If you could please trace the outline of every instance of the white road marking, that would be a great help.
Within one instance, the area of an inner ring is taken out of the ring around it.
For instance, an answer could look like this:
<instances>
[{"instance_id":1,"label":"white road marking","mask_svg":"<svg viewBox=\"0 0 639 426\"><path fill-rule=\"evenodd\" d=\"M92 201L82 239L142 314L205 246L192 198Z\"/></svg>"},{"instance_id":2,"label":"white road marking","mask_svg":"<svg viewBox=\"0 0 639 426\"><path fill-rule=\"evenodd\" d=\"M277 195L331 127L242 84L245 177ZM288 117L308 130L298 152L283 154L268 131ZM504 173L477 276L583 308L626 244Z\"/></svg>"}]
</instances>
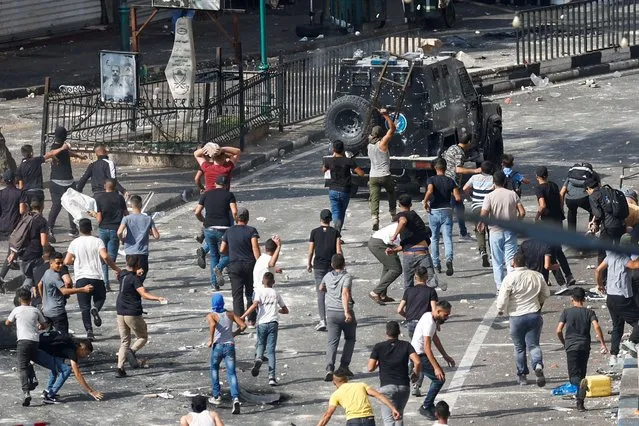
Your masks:
<instances>
[{"instance_id":1,"label":"white road marking","mask_svg":"<svg viewBox=\"0 0 639 426\"><path fill-rule=\"evenodd\" d=\"M472 367L480 349L494 321L497 314L497 301L495 300L490 307L484 316L481 322L477 328L463 356L457 367L446 393L446 401L453 410L460 394L465 393L461 391L467 375Z\"/></svg>"},{"instance_id":2,"label":"white road marking","mask_svg":"<svg viewBox=\"0 0 639 426\"><path fill-rule=\"evenodd\" d=\"M247 174L238 179L233 179L233 186L237 187L247 183L247 181L252 180L271 171L281 167L283 165L279 162L262 168L257 171ZM179 216L193 209L194 202L190 202L171 211L163 217L155 222L161 224L167 223ZM328 145L321 143L317 146L306 151L301 152L291 157L283 159L287 162L296 161L298 160L314 154L322 150L326 150ZM318 174L320 168L318 164Z\"/></svg>"}]
</instances>

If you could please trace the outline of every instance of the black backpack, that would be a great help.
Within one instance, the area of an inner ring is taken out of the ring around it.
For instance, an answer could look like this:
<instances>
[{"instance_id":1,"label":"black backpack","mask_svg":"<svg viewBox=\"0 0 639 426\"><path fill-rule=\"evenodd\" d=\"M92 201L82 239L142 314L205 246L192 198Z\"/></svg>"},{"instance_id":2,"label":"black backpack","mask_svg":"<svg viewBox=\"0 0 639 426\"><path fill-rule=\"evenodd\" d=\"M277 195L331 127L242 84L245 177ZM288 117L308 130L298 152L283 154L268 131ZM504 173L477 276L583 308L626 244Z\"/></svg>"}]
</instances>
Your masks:
<instances>
[{"instance_id":1,"label":"black backpack","mask_svg":"<svg viewBox=\"0 0 639 426\"><path fill-rule=\"evenodd\" d=\"M568 172L568 178L578 182L582 185L584 185L586 180L596 177L592 168L582 163L581 165L570 168Z\"/></svg>"},{"instance_id":2,"label":"black backpack","mask_svg":"<svg viewBox=\"0 0 639 426\"><path fill-rule=\"evenodd\" d=\"M506 175L506 179L504 184L504 188L514 191L520 198L521 196L521 182L515 182L513 178L513 176L518 172L513 171L508 175Z\"/></svg>"},{"instance_id":3,"label":"black backpack","mask_svg":"<svg viewBox=\"0 0 639 426\"><path fill-rule=\"evenodd\" d=\"M629 207L625 196L622 191L613 188L608 185L603 185L601 188L603 208L605 212L613 217L622 221L628 217L629 213Z\"/></svg>"}]
</instances>

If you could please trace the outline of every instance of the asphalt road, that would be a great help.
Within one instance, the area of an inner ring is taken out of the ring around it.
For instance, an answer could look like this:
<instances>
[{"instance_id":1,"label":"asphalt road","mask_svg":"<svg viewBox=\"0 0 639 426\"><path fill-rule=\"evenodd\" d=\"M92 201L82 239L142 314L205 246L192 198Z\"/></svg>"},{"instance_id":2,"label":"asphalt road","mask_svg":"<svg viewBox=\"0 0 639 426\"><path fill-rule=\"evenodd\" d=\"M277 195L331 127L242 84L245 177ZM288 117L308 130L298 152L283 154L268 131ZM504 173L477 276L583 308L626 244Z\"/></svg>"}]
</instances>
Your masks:
<instances>
[{"instance_id":1,"label":"asphalt road","mask_svg":"<svg viewBox=\"0 0 639 426\"><path fill-rule=\"evenodd\" d=\"M200 230L190 204L169 213L157 222L163 239L152 244L148 288L152 293L169 298L168 306L145 303L151 339L139 356L149 358L150 368L130 372L130 378L115 379L115 356L119 343L114 311L115 293L110 293L102 316L104 323L97 334L96 351L81 367L91 385L106 394L103 402L91 402L72 377L60 393L64 404L43 407L38 397L29 409L21 408L17 373L11 369L15 364L15 352L0 351L0 373L3 385L0 389L0 425L47 420L55 425L100 424L136 424L157 425L176 424L179 416L188 411L188 399L179 394L186 391L210 392L205 315L209 307L208 272L198 268L193 254L197 246L192 237ZM561 310L569 304L568 297L553 296L543 307L544 325L541 340L548 382L545 388L517 386L513 352L506 321L497 317L491 268L483 268L473 243L458 243L455 236L455 275L447 280L448 290L439 294L453 304L452 318L442 327L440 337L449 354L457 361L457 368L446 368L447 383L439 397L452 405L451 424L465 425L614 424L617 397L586 400L587 413L576 413L573 402L551 396L550 389L566 382L565 356L553 332ZM319 143L234 182L236 196L252 213L251 224L257 227L263 240L277 233L284 243L280 264L284 272L275 279L292 313L282 317L278 345L278 374L283 401L279 406L243 404L241 416L231 416L228 402L219 409L227 425L312 425L318 421L334 386L322 381L326 335L312 330L316 320L315 295L310 275L304 270L308 233L318 222L318 212L329 205L319 169L326 145ZM576 161L591 161L607 182L617 185L622 165L636 165L639 124L635 118L639 103L634 94L639 78L634 75L600 80L600 88L591 88L572 82L530 94L522 91L512 95L510 105L503 102L506 149L515 155L518 168L531 177L535 166L542 164L549 166L551 179L560 182L569 166ZM354 287L355 310L359 322L356 348L351 367L358 379L377 386L377 375L364 373L371 346L384 339L384 322L396 318L396 303L379 308L365 295L375 284L381 269L365 246L370 234L368 206L364 196L351 201L344 232L347 269L355 276ZM255 380L249 373L254 341L251 333L237 338L240 386L253 392L271 392L264 373ZM593 286L593 272L586 267L595 263L595 257L582 258L569 251L569 260L575 276L587 289ZM429 424L416 413L421 399L411 397L405 413L406 425ZM82 325L74 297L68 304L71 329L80 333ZM590 375L607 364L607 358L593 349L588 371ZM601 302L592 302L606 335L610 328L609 315ZM535 207L534 188L525 187L524 204L532 217ZM5 317L11 309L9 296L0 297L0 317ZM170 389L174 399L144 398L156 391ZM388 294L399 299L401 282L394 283ZM344 423L341 410L331 424ZM222 289L230 307L229 284ZM47 377L42 369L37 368L41 382ZM227 381L222 372L223 389Z\"/></svg>"}]
</instances>

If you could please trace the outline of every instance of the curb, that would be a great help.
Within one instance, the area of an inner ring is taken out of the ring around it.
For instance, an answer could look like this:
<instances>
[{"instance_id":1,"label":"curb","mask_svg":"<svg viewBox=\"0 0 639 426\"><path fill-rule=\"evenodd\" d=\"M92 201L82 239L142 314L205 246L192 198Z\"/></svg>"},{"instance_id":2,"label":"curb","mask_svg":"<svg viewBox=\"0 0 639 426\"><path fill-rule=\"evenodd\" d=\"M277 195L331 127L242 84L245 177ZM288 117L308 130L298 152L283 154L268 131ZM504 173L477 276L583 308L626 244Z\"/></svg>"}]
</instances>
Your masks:
<instances>
[{"instance_id":1,"label":"curb","mask_svg":"<svg viewBox=\"0 0 639 426\"><path fill-rule=\"evenodd\" d=\"M639 424L639 415L636 414L639 407L639 370L637 360L629 355L625 355L620 388L617 419L617 425L622 426L635 426Z\"/></svg>"},{"instance_id":2,"label":"curb","mask_svg":"<svg viewBox=\"0 0 639 426\"><path fill-rule=\"evenodd\" d=\"M265 164L279 157L281 157L324 137L324 130L315 130L291 140L279 142L277 147L269 150L263 153L256 154L250 161L242 162L233 170L232 177L238 177L261 165ZM169 198L149 208L146 212L151 214L176 208L188 202L196 199L200 193L196 188L191 187L182 191L182 193Z\"/></svg>"},{"instance_id":3,"label":"curb","mask_svg":"<svg viewBox=\"0 0 639 426\"><path fill-rule=\"evenodd\" d=\"M580 55L560 58L539 63L523 65L514 65L492 69L479 70L470 74L477 91L482 95L490 95L519 90L523 86L533 86L530 76L532 72L541 77L548 77L550 82L557 82L610 73L611 72L639 68L639 45L623 49L611 49L587 53Z\"/></svg>"}]
</instances>

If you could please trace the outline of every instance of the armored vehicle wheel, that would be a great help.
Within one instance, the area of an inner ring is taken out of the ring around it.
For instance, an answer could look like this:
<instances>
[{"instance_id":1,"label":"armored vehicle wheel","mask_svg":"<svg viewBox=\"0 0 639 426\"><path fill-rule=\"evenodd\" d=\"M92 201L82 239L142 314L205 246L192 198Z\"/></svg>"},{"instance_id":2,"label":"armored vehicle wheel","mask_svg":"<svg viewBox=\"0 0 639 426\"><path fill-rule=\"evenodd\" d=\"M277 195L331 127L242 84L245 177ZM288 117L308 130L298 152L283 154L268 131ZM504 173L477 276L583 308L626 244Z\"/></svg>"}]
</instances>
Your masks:
<instances>
[{"instance_id":1,"label":"armored vehicle wheel","mask_svg":"<svg viewBox=\"0 0 639 426\"><path fill-rule=\"evenodd\" d=\"M493 114L486 120L486 139L483 147L484 155L484 159L490 161L494 164L497 165L501 164L501 158L503 155L503 151L502 118L497 114Z\"/></svg>"},{"instance_id":2,"label":"armored vehicle wheel","mask_svg":"<svg viewBox=\"0 0 639 426\"><path fill-rule=\"evenodd\" d=\"M325 131L326 135L331 141L340 140L344 143L346 150L356 154L368 144L367 137L377 117L374 113L370 123L365 123L370 104L367 100L359 96L351 95L347 95L336 99L329 107L325 116Z\"/></svg>"},{"instance_id":3,"label":"armored vehicle wheel","mask_svg":"<svg viewBox=\"0 0 639 426\"><path fill-rule=\"evenodd\" d=\"M443 17L445 25L449 28L453 27L456 21L456 13L455 8L453 2L453 0L450 0L448 5L442 12Z\"/></svg>"}]
</instances>

